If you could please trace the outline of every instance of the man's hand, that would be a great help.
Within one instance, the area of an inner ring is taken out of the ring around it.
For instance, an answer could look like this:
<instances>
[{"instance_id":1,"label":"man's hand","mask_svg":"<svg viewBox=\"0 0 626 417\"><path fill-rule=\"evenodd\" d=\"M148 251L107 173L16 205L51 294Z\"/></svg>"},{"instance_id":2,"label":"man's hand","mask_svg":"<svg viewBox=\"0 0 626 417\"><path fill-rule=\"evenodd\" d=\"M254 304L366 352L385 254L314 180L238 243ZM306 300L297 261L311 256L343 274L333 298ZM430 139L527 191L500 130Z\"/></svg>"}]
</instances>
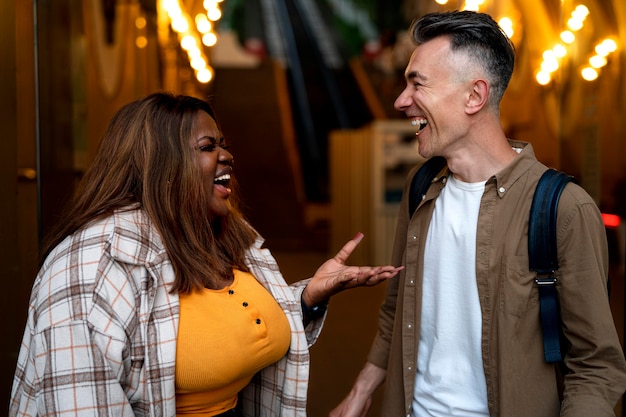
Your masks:
<instances>
[{"instance_id":1,"label":"man's hand","mask_svg":"<svg viewBox=\"0 0 626 417\"><path fill-rule=\"evenodd\" d=\"M338 406L330 412L329 417L365 417L371 407L373 395L378 387L382 384L386 376L386 370L379 367L369 362L367 362L358 377L350 392Z\"/></svg>"}]
</instances>

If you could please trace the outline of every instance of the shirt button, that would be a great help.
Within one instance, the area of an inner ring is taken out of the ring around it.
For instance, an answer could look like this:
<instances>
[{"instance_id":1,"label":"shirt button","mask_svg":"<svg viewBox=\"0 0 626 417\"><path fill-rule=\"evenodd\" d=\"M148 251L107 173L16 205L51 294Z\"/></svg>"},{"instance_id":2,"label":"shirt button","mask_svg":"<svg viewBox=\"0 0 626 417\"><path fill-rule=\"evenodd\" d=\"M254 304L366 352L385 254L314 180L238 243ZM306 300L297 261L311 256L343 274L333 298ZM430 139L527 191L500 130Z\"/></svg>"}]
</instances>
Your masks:
<instances>
[{"instance_id":1,"label":"shirt button","mask_svg":"<svg viewBox=\"0 0 626 417\"><path fill-rule=\"evenodd\" d=\"M418 238L414 235L410 237L412 238L411 239L414 241Z\"/></svg>"},{"instance_id":2,"label":"shirt button","mask_svg":"<svg viewBox=\"0 0 626 417\"><path fill-rule=\"evenodd\" d=\"M500 193L504 193L506 191L504 187L500 187L499 190Z\"/></svg>"},{"instance_id":3,"label":"shirt button","mask_svg":"<svg viewBox=\"0 0 626 417\"><path fill-rule=\"evenodd\" d=\"M409 282L411 286L412 285L414 284L414 280L411 279Z\"/></svg>"},{"instance_id":4,"label":"shirt button","mask_svg":"<svg viewBox=\"0 0 626 417\"><path fill-rule=\"evenodd\" d=\"M228 289L228 294L230 295L234 294L234 292L231 288L229 291Z\"/></svg>"},{"instance_id":5,"label":"shirt button","mask_svg":"<svg viewBox=\"0 0 626 417\"><path fill-rule=\"evenodd\" d=\"M256 319L256 324L261 324L261 319Z\"/></svg>"},{"instance_id":6,"label":"shirt button","mask_svg":"<svg viewBox=\"0 0 626 417\"><path fill-rule=\"evenodd\" d=\"M413 325L412 327L412 323L411 325L410 323L406 326L410 329L412 329Z\"/></svg>"},{"instance_id":7,"label":"shirt button","mask_svg":"<svg viewBox=\"0 0 626 417\"><path fill-rule=\"evenodd\" d=\"M410 372L412 370L412 366L408 366L407 368Z\"/></svg>"},{"instance_id":8,"label":"shirt button","mask_svg":"<svg viewBox=\"0 0 626 417\"><path fill-rule=\"evenodd\" d=\"M243 302L242 306L243 304L243 307L247 307L248 305L248 303L247 302Z\"/></svg>"}]
</instances>

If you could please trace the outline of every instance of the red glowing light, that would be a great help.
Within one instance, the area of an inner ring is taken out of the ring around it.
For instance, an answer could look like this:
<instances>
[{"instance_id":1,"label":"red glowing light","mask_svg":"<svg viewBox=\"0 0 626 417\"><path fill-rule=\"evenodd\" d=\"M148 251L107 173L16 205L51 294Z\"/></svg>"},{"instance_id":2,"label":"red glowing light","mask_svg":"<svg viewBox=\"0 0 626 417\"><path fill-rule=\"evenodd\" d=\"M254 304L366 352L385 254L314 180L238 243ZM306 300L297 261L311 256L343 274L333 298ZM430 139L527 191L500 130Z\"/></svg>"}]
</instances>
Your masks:
<instances>
[{"instance_id":1,"label":"red glowing light","mask_svg":"<svg viewBox=\"0 0 626 417\"><path fill-rule=\"evenodd\" d=\"M620 224L620 217L617 215L612 214L602 213L602 217L604 224L606 228L618 228Z\"/></svg>"}]
</instances>

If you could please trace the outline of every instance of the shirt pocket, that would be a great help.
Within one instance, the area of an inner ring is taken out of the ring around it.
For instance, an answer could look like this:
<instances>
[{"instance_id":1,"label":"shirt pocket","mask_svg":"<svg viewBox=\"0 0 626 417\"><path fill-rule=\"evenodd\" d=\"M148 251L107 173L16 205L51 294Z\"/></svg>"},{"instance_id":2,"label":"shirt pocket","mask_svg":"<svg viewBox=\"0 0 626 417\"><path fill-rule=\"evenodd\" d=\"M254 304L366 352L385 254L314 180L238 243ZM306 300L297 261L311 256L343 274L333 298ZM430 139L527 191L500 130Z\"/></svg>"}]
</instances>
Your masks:
<instances>
[{"instance_id":1,"label":"shirt pocket","mask_svg":"<svg viewBox=\"0 0 626 417\"><path fill-rule=\"evenodd\" d=\"M528 257L524 256L518 256L508 257L504 256L502 266L502 278L500 281L500 306L501 310L508 314L519 317L531 310L538 308L539 303L537 286L535 282L536 276L536 272L530 271Z\"/></svg>"}]
</instances>

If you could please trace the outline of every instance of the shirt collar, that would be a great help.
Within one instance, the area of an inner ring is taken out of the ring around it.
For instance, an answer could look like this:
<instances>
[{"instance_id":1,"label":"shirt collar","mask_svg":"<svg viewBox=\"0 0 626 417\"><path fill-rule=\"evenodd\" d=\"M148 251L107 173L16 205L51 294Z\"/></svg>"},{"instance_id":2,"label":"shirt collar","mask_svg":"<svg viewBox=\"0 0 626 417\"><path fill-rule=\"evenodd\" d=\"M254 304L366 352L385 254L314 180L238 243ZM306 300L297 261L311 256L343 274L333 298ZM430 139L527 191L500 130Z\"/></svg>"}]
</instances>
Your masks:
<instances>
[{"instance_id":1,"label":"shirt collar","mask_svg":"<svg viewBox=\"0 0 626 417\"><path fill-rule=\"evenodd\" d=\"M510 140L509 138L509 143L514 149L518 150L518 156L507 166L499 172L494 175L487 183L495 181L497 191L499 196L503 197L507 190L533 166L537 162L532 145L526 142Z\"/></svg>"}]
</instances>

